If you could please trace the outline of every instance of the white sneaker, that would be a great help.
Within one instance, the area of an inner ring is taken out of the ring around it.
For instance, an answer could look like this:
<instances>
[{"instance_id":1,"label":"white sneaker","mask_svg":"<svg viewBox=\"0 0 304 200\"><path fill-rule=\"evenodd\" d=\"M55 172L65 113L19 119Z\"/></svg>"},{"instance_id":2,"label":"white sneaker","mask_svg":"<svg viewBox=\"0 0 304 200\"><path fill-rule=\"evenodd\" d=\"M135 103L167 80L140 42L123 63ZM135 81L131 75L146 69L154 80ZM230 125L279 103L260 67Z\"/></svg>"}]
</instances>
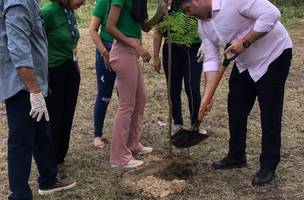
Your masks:
<instances>
[{"instance_id":1,"label":"white sneaker","mask_svg":"<svg viewBox=\"0 0 304 200\"><path fill-rule=\"evenodd\" d=\"M115 167L130 168L135 168L142 165L144 162L140 160L137 160L133 159L131 160L127 163L128 164L122 166L120 165L111 164L111 167L115 168Z\"/></svg>"},{"instance_id":2,"label":"white sneaker","mask_svg":"<svg viewBox=\"0 0 304 200\"><path fill-rule=\"evenodd\" d=\"M139 152L136 154L141 155L148 154L152 152L153 150L153 148L151 147L143 147L143 149Z\"/></svg>"},{"instance_id":3,"label":"white sneaker","mask_svg":"<svg viewBox=\"0 0 304 200\"><path fill-rule=\"evenodd\" d=\"M176 125L174 124L172 128L172 132L173 134L177 133L180 129L183 129L183 125Z\"/></svg>"},{"instance_id":4,"label":"white sneaker","mask_svg":"<svg viewBox=\"0 0 304 200\"><path fill-rule=\"evenodd\" d=\"M203 134L207 134L209 132L204 128L200 128L199 131L199 133Z\"/></svg>"}]
</instances>

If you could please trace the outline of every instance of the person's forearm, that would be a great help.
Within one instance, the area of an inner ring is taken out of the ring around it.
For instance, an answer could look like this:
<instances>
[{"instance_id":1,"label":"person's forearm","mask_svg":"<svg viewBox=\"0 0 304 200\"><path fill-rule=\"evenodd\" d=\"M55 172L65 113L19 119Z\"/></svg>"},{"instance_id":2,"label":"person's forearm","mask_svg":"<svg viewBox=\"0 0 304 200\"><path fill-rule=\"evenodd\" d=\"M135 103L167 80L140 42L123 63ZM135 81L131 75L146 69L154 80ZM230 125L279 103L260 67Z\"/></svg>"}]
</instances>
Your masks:
<instances>
[{"instance_id":1,"label":"person's forearm","mask_svg":"<svg viewBox=\"0 0 304 200\"><path fill-rule=\"evenodd\" d=\"M137 43L133 40L131 40L123 34L114 26L107 26L107 28L106 29L109 34L113 36L116 40L125 44L133 48L134 48L139 44Z\"/></svg>"},{"instance_id":2,"label":"person's forearm","mask_svg":"<svg viewBox=\"0 0 304 200\"><path fill-rule=\"evenodd\" d=\"M26 86L26 87L30 93L39 93L40 91L40 87L37 80L33 69L29 67L21 67L17 68L17 70L18 75L19 75Z\"/></svg>"},{"instance_id":3,"label":"person's forearm","mask_svg":"<svg viewBox=\"0 0 304 200\"><path fill-rule=\"evenodd\" d=\"M253 31L249 32L246 36L247 40L251 43L253 43L267 34L267 32L262 32L264 33Z\"/></svg>"},{"instance_id":4,"label":"person's forearm","mask_svg":"<svg viewBox=\"0 0 304 200\"><path fill-rule=\"evenodd\" d=\"M148 32L162 19L163 15L162 13L158 12L150 19L151 20L145 21L142 25L142 29L144 32Z\"/></svg>"},{"instance_id":5,"label":"person's forearm","mask_svg":"<svg viewBox=\"0 0 304 200\"><path fill-rule=\"evenodd\" d=\"M156 30L153 35L153 57L155 58L159 58L159 54L162 41L162 35Z\"/></svg>"},{"instance_id":6,"label":"person's forearm","mask_svg":"<svg viewBox=\"0 0 304 200\"><path fill-rule=\"evenodd\" d=\"M116 26L119 20L121 11L121 7L119 6L111 6L107 23L106 28L107 33L108 33L118 41L123 43L135 49L135 48L139 47L140 43L139 45L135 40L132 40L127 37L122 33L120 32Z\"/></svg>"},{"instance_id":7,"label":"person's forearm","mask_svg":"<svg viewBox=\"0 0 304 200\"><path fill-rule=\"evenodd\" d=\"M207 71L209 72L205 72L205 82L204 93L203 98L207 98L208 94L210 93L212 88L215 83L218 72L219 71Z\"/></svg>"},{"instance_id":8,"label":"person's forearm","mask_svg":"<svg viewBox=\"0 0 304 200\"><path fill-rule=\"evenodd\" d=\"M102 41L99 36L97 31L92 29L90 29L90 34L93 41L100 53L102 54L105 49L105 47Z\"/></svg>"}]
</instances>

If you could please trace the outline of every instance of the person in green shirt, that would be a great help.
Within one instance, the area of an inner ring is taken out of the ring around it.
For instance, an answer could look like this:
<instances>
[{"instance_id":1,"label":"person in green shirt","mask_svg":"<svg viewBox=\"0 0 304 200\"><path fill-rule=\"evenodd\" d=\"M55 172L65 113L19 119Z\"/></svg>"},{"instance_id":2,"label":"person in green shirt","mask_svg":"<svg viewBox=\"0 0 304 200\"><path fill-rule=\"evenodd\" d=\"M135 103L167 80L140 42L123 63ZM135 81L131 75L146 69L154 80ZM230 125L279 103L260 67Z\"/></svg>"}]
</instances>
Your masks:
<instances>
[{"instance_id":1,"label":"person in green shirt","mask_svg":"<svg viewBox=\"0 0 304 200\"><path fill-rule=\"evenodd\" d=\"M144 154L152 152L152 148L143 146L139 141L143 126L143 117L146 101L146 97L142 67L139 63L138 57L142 57L144 62L149 62L151 56L149 52L141 46L141 30L148 32L164 16L167 11L167 3L163 2L161 7L154 17L147 21L147 0L111 0L111 6L108 20L106 28L107 32L115 38L110 54L110 64L112 69L116 72L119 97L118 109L116 114L116 118L113 126L110 156L110 162L112 167L118 167L133 168L142 165L143 161L134 159L132 154Z\"/></svg>"},{"instance_id":2,"label":"person in green shirt","mask_svg":"<svg viewBox=\"0 0 304 200\"><path fill-rule=\"evenodd\" d=\"M94 109L94 146L99 149L103 149L104 144L107 140L104 138L102 138L103 132L104 121L108 105L110 101L112 95L116 74L113 70L112 72L109 62L109 52L112 46L113 37L106 32L106 25L108 18L109 11L111 6L111 0L97 0L92 15L90 25L90 34L92 39L96 46L96 67L97 89L97 94Z\"/></svg>"},{"instance_id":3,"label":"person in green shirt","mask_svg":"<svg viewBox=\"0 0 304 200\"><path fill-rule=\"evenodd\" d=\"M173 16L169 19L175 22L171 24L175 24L183 29L179 33L172 27L170 36L172 39L171 53L172 51L172 70L171 89L172 115L174 123L173 132L177 132L179 129L183 128L184 122L182 114L182 107L181 94L183 81L184 81L185 91L188 98L188 102L190 114L191 126L197 121L201 98L200 92L200 88L202 69L202 55L200 55L203 48L200 48L201 44L197 27L198 23L196 18L189 16L178 7L178 0L174 0L171 4L169 12L170 16ZM165 76L168 82L168 55L169 51L168 46L167 29L161 30L161 24L159 24L154 32L153 41L154 57L153 55L154 67L159 74L161 67L161 62L159 54L163 36L166 38L163 47L162 55L163 61L163 65ZM185 44L188 39L189 44ZM196 58L198 54L199 59Z\"/></svg>"},{"instance_id":4,"label":"person in green shirt","mask_svg":"<svg viewBox=\"0 0 304 200\"><path fill-rule=\"evenodd\" d=\"M69 148L70 134L78 95L80 80L80 75L77 60L77 54L76 50L79 37L79 32L77 28L77 24L74 10L78 9L86 1L82 0L53 0L50 2L45 4L41 9L42 16L44 21L44 27L48 42L48 49L49 85L49 93L46 102L50 117L51 125L51 133L54 145L57 165L61 178L65 178L64 167L64 161Z\"/></svg>"}]
</instances>

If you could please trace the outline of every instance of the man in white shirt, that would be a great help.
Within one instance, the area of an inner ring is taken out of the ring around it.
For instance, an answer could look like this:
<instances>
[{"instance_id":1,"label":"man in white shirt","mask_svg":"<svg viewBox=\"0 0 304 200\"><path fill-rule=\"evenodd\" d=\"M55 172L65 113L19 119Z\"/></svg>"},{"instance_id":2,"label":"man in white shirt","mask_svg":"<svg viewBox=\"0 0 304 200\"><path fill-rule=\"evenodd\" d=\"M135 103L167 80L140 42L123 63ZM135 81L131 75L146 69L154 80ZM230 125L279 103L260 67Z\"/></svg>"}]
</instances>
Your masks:
<instances>
[{"instance_id":1,"label":"man in white shirt","mask_svg":"<svg viewBox=\"0 0 304 200\"><path fill-rule=\"evenodd\" d=\"M266 183L271 182L280 159L281 133L281 123L285 83L288 75L292 56L292 42L286 30L279 20L281 15L278 9L267 0L181 0L181 7L187 11L192 15L200 19L199 25L199 29L205 48L205 58L203 66L205 74L205 86L204 93L201 104L205 104L207 95L214 82L220 66L220 47L224 48L228 42L232 45L225 51L238 55L231 73L229 81L228 107L230 136L229 147L229 153L224 159L213 163L214 169L228 169L245 166L247 162L246 159L246 141L247 119L257 97L261 112L262 138L262 151L260 157L260 169L252 179L252 185L260 185ZM203 110L201 105L199 117L201 118L205 116L208 110Z\"/></svg>"}]
</instances>

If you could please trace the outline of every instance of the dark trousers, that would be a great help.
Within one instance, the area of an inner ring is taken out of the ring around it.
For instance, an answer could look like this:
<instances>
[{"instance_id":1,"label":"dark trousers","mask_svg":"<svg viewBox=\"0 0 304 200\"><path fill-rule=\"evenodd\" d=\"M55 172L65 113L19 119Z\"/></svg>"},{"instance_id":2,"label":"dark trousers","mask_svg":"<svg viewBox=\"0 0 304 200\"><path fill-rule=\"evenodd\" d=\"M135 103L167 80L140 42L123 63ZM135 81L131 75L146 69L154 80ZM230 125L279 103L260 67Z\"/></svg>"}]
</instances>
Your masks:
<instances>
[{"instance_id":1,"label":"dark trousers","mask_svg":"<svg viewBox=\"0 0 304 200\"><path fill-rule=\"evenodd\" d=\"M48 123L42 118L41 122L37 122L29 116L30 109L31 109L29 92L22 91L5 101L7 114L9 132L8 143L8 165L9 187L10 191L9 200L25 200L32 199L32 193L28 183L31 169L32 156L34 157L39 173L38 182L41 189L47 188L55 184L56 180L57 170L56 163L50 136Z\"/></svg>"},{"instance_id":2,"label":"dark trousers","mask_svg":"<svg viewBox=\"0 0 304 200\"><path fill-rule=\"evenodd\" d=\"M74 114L77 101L78 94L80 81L80 75L77 69L75 62L69 60L62 65L54 67L49 69L49 94L46 100L47 105L50 117L51 126L51 130L54 146L57 164L63 163L69 148L70 135Z\"/></svg>"},{"instance_id":3,"label":"dark trousers","mask_svg":"<svg viewBox=\"0 0 304 200\"><path fill-rule=\"evenodd\" d=\"M292 55L292 49L286 49L279 57L270 64L267 72L256 83L252 80L247 70L241 73L240 74L235 64L234 66L229 81L228 106L230 134L229 149L229 154L231 157L238 158L245 155L247 123L248 116L254 104L256 97L258 98L261 114L262 136L262 152L260 156L260 167L268 169L275 170L280 160L281 132L281 124L284 93L285 84L289 71Z\"/></svg>"},{"instance_id":4,"label":"dark trousers","mask_svg":"<svg viewBox=\"0 0 304 200\"><path fill-rule=\"evenodd\" d=\"M194 43L189 49L189 47L173 44L172 45L172 72L171 95L171 99L173 108L172 113L174 124L183 125L182 108L181 96L182 86L183 79L184 81L185 90L188 98L188 102L190 113L191 123L192 125L196 122L200 105L201 97L200 92L200 88L202 69L202 64L197 62L197 52L201 44L199 43ZM168 79L168 45L166 42L163 46L163 64L167 81Z\"/></svg>"},{"instance_id":5,"label":"dark trousers","mask_svg":"<svg viewBox=\"0 0 304 200\"><path fill-rule=\"evenodd\" d=\"M97 89L97 95L94 108L94 136L97 137L102 137L103 133L102 131L103 129L105 117L108 105L112 96L113 89L116 77L116 73L112 71L107 70L105 66L105 64L103 58L97 48L96 50L96 67ZM104 41L103 42L109 52L112 46L112 42L108 42Z\"/></svg>"}]
</instances>

